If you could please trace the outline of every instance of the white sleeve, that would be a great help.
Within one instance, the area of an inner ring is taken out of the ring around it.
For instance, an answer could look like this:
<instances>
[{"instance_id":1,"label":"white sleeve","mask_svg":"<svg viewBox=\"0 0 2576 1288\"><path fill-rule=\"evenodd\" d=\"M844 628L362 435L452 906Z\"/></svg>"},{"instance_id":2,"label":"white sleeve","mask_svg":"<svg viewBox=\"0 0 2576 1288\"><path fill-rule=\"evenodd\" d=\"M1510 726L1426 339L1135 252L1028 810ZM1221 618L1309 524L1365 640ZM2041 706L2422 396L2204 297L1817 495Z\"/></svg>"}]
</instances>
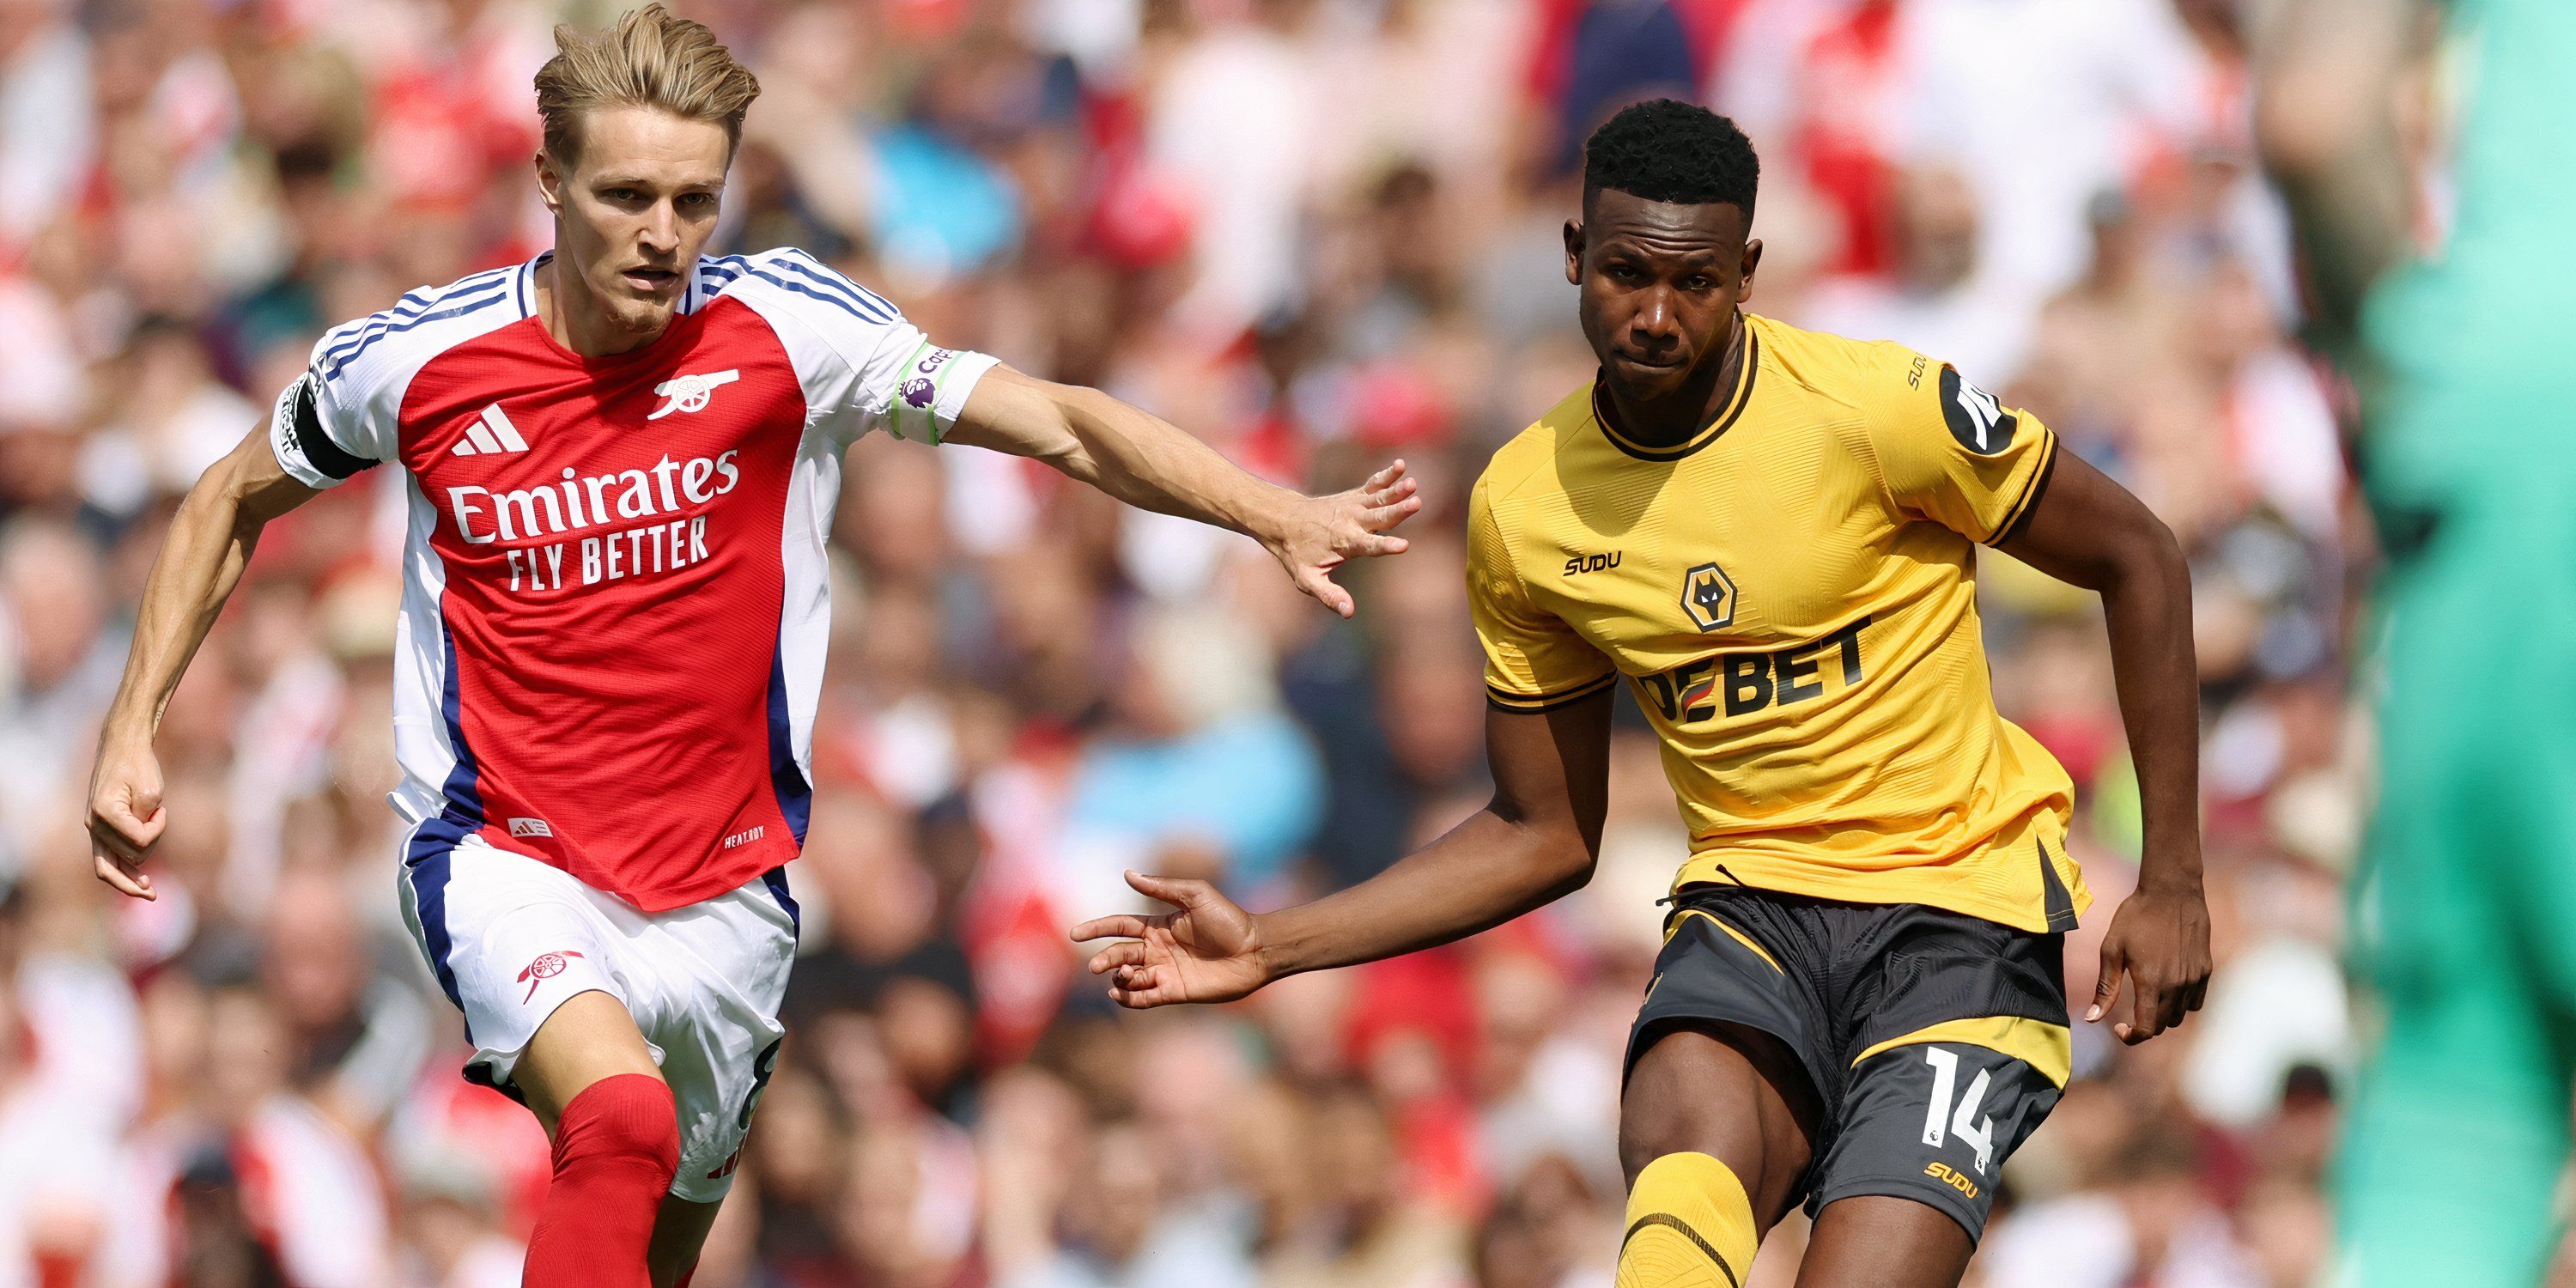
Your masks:
<instances>
[{"instance_id":1,"label":"white sleeve","mask_svg":"<svg viewBox=\"0 0 2576 1288\"><path fill-rule=\"evenodd\" d=\"M270 440L276 457L289 475L310 488L327 489L392 456L390 424L380 431L370 425L363 403L352 409L343 398L334 398L332 385L318 364L289 385L278 398L271 417Z\"/></svg>"},{"instance_id":2,"label":"white sleeve","mask_svg":"<svg viewBox=\"0 0 2576 1288\"><path fill-rule=\"evenodd\" d=\"M328 488L396 455L398 440L397 406L402 382L394 378L418 363L404 361L417 346L394 332L414 329L414 320L446 293L418 290L395 307L329 330L314 345L307 371L282 392L271 416L270 439L279 462L292 477L312 488Z\"/></svg>"},{"instance_id":3,"label":"white sleeve","mask_svg":"<svg viewBox=\"0 0 2576 1288\"><path fill-rule=\"evenodd\" d=\"M976 384L998 361L988 355L936 346L889 302L800 251L790 249L717 261L737 272L722 293L742 300L766 317L791 356L808 401L810 417L837 442L846 445L876 429L937 444L952 427Z\"/></svg>"},{"instance_id":4,"label":"white sleeve","mask_svg":"<svg viewBox=\"0 0 2576 1288\"><path fill-rule=\"evenodd\" d=\"M875 356L878 361L862 374L856 428L846 436L854 440L871 428L882 427L899 438L917 435L930 444L940 442L959 417L973 388L999 360L982 353L949 349L933 345L925 334L898 318L898 324Z\"/></svg>"},{"instance_id":5,"label":"white sleeve","mask_svg":"<svg viewBox=\"0 0 2576 1288\"><path fill-rule=\"evenodd\" d=\"M278 460L291 476L311 487L328 488L373 465L398 458L401 404L412 378L426 361L448 348L526 317L530 264L483 271L442 287L424 287L406 294L395 306L333 329L315 343L307 372L281 393L272 416L269 438Z\"/></svg>"}]
</instances>

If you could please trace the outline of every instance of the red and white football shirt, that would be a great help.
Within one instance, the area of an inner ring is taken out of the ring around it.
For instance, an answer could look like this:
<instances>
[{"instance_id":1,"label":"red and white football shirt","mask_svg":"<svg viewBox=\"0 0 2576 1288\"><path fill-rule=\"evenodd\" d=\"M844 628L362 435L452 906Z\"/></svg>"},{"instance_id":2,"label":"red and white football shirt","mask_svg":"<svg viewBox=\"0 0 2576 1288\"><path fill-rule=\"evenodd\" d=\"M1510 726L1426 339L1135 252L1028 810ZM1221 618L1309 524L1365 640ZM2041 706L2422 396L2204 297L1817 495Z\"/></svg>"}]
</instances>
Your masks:
<instances>
[{"instance_id":1,"label":"red and white football shirt","mask_svg":"<svg viewBox=\"0 0 2576 1288\"><path fill-rule=\"evenodd\" d=\"M586 358L561 347L534 313L536 260L408 294L395 308L333 330L316 345L310 370L279 398L270 434L279 461L301 483L324 489L379 461L407 471L409 521L397 649L396 752L405 776L391 803L414 828L405 852L431 921L449 852L467 834L549 864L652 913L728 892L797 855L808 815L811 736L830 619L824 549L846 446L873 428L938 441L994 359L935 347L887 302L798 250L700 259L677 315L664 335L634 352Z\"/></svg>"}]
</instances>

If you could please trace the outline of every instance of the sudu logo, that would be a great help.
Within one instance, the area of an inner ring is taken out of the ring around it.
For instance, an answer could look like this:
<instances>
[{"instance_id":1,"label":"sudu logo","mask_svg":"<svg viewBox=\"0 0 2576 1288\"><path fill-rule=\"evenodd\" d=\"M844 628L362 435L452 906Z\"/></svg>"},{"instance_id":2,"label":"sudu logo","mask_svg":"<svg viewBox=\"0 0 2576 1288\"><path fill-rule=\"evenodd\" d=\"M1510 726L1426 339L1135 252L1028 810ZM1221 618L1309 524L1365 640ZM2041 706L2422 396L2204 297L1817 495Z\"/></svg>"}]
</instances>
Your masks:
<instances>
[{"instance_id":1,"label":"sudu logo","mask_svg":"<svg viewBox=\"0 0 2576 1288\"><path fill-rule=\"evenodd\" d=\"M568 965L567 958L578 958L584 955L574 950L565 950L561 953L549 952L540 955L518 974L517 981L529 983L528 993L523 997L523 1004L532 999L534 991L543 980L561 973Z\"/></svg>"}]
</instances>

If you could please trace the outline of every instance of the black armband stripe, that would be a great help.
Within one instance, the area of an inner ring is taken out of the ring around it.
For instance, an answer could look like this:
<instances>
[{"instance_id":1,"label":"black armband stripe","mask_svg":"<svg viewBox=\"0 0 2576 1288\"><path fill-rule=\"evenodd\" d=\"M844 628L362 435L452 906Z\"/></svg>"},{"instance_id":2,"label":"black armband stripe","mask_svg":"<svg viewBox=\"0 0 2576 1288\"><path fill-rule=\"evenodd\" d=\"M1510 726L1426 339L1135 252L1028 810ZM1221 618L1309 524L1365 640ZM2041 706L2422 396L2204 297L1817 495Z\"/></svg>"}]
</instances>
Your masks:
<instances>
[{"instance_id":1,"label":"black armband stripe","mask_svg":"<svg viewBox=\"0 0 2576 1288\"><path fill-rule=\"evenodd\" d=\"M294 405L287 422L288 436L292 445L316 471L330 478L344 480L378 463L348 452L331 440L319 420L314 374L308 373L291 396Z\"/></svg>"},{"instance_id":2,"label":"black armband stripe","mask_svg":"<svg viewBox=\"0 0 2576 1288\"><path fill-rule=\"evenodd\" d=\"M2014 539L2027 524L2052 478L2060 446L2059 438L2052 431L2043 444L2043 460L2032 480L1995 535L1987 544L1998 547Z\"/></svg>"}]
</instances>

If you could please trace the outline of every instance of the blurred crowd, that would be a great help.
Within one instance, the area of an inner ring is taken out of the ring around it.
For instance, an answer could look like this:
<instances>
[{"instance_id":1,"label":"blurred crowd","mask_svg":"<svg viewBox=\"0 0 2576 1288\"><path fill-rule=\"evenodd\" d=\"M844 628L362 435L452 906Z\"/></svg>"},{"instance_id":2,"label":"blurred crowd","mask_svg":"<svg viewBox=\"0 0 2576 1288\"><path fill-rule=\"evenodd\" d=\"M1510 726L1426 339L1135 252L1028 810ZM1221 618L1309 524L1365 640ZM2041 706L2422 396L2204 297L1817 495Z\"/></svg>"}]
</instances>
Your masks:
<instances>
[{"instance_id":1,"label":"blurred crowd","mask_svg":"<svg viewBox=\"0 0 2576 1288\"><path fill-rule=\"evenodd\" d=\"M1642 720L1622 712L1600 874L1581 894L1454 949L1284 983L1229 1008L1118 1014L1063 933L1077 918L1134 907L1122 868L1211 876L1258 909L1357 881L1483 804L1480 664L1463 600L1463 498L1493 448L1591 373L1561 261L1585 132L1626 101L1685 96L1737 116L1764 156L1755 312L1925 350L2039 415L2167 519L2193 557L2216 986L2187 1028L2133 1050L2079 1025L2076 1082L2013 1165L1972 1281L1987 1288L2293 1288L2315 1279L2329 1243L2322 1185L2356 1026L2339 974L2340 888L2366 808L2367 735L2351 713L2356 583L2368 562L2337 431L2343 386L2303 351L2282 219L2251 161L2240 5L2210 0L690 0L762 79L714 250L801 245L893 298L934 337L1155 409L1264 475L1320 491L1402 455L1425 482L1411 554L1349 571L1362 614L1346 624L1300 598L1252 543L1117 506L1023 461L873 437L854 449L837 525L834 650L817 731L812 842L789 876L807 911L784 1051L697 1288L1570 1288L1608 1283L1623 1199L1613 1146L1620 1056L1685 839ZM0 0L0 978L0 1288L490 1287L514 1282L548 1147L525 1111L458 1078L464 1035L401 925L395 899L389 681L400 527L384 470L275 523L160 728L169 822L151 905L117 900L92 879L80 825L91 753L149 564L178 497L300 371L323 328L545 246L531 83L557 20L599 24L617 5L533 0ZM2069 990L2089 994L2100 930L2134 873L2138 811L2095 602L1991 553L1980 580L1998 700L2079 782L2078 851L2100 902L2068 946ZM1787 1285L1802 1241L1796 1218L1766 1247L1754 1284Z\"/></svg>"}]
</instances>

